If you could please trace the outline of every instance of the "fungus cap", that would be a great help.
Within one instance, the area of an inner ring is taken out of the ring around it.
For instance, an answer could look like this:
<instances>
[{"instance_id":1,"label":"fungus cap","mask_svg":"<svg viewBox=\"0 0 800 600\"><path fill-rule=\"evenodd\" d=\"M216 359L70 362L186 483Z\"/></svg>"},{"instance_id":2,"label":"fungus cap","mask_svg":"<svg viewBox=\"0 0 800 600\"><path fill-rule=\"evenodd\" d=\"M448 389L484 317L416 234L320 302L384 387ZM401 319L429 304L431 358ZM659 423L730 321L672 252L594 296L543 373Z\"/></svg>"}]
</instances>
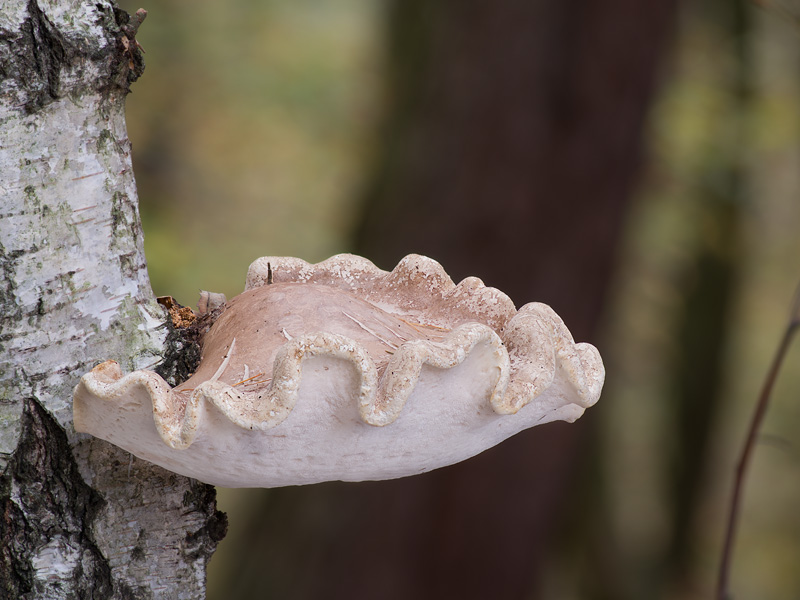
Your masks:
<instances>
[{"instance_id":1,"label":"fungus cap","mask_svg":"<svg viewBox=\"0 0 800 600\"><path fill-rule=\"evenodd\" d=\"M419 255L406 256L391 273L382 271L364 258L339 254L317 265L293 258L268 257L255 260L248 272L245 292L227 302L203 341L203 356L194 376L173 389L155 372L143 370L124 375L115 361L106 361L81 378L73 397L75 430L89 433L175 472L225 487L275 487L333 480L354 481L388 479L425 472L469 458L527 428L555 420L574 421L599 398L605 373L598 351L590 344L575 342L561 319L547 305L530 302L517 311L508 296L471 276L456 286L437 262Z\"/></svg>"}]
</instances>

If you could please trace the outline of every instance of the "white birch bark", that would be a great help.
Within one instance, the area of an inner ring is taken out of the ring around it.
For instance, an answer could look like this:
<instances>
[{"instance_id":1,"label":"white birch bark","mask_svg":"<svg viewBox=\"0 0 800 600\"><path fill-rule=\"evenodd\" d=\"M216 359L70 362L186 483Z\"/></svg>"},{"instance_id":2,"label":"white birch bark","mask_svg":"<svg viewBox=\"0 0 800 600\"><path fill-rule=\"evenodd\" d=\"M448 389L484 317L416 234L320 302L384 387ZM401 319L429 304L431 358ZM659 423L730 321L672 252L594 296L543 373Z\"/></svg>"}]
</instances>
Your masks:
<instances>
[{"instance_id":1,"label":"white birch bark","mask_svg":"<svg viewBox=\"0 0 800 600\"><path fill-rule=\"evenodd\" d=\"M103 359L115 359L127 370L151 366L163 357L166 332L164 314L153 298L147 274L124 112L125 95L143 66L133 38L135 30L112 0L0 0L0 510L0 598L203 598L206 563L225 530L224 516L216 512L213 488L151 466L102 441L75 434L72 427L71 394L79 376Z\"/></svg>"}]
</instances>

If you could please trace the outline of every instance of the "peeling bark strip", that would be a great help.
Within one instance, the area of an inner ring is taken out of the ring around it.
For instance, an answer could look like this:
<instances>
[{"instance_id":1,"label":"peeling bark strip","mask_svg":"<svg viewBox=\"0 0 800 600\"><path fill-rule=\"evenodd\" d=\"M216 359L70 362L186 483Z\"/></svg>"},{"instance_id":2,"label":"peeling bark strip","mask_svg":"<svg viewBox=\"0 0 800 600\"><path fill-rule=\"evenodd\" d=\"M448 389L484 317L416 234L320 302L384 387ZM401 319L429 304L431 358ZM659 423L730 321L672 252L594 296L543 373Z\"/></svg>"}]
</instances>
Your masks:
<instances>
[{"instance_id":1,"label":"peeling bark strip","mask_svg":"<svg viewBox=\"0 0 800 600\"><path fill-rule=\"evenodd\" d=\"M216 510L214 488L157 468L103 442L74 434L70 397L80 375L105 358L113 357L130 369L152 366L170 353L169 369L177 378L190 362L189 343L167 337L164 311L155 303L146 269L136 191L124 118L124 100L129 86L145 68L135 36L143 11L132 20L110 0L76 2L69 0L0 0L0 345L0 598L61 600L87 598L196 600L205 596L205 566L226 528L225 516Z\"/></svg>"}]
</instances>

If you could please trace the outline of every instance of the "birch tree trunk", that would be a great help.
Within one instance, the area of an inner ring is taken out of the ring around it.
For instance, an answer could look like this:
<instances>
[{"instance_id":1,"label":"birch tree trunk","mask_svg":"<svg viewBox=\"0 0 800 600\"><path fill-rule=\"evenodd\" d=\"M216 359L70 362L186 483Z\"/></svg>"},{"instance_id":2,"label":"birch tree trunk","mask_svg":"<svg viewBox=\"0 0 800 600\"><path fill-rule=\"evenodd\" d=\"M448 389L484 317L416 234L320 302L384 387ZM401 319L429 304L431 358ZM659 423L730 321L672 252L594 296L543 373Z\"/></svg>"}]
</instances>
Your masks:
<instances>
[{"instance_id":1,"label":"birch tree trunk","mask_svg":"<svg viewBox=\"0 0 800 600\"><path fill-rule=\"evenodd\" d=\"M138 21L117 8L113 0L78 2L62 0L0 0L0 513L0 598L126 598L204 598L206 563L225 531L225 516L216 510L214 489L141 461L107 443L73 432L71 408L72 390L79 377L102 359L115 359L128 371L160 362L166 353L169 329L149 285L123 106L129 86L145 67L134 38Z\"/></svg>"}]
</instances>

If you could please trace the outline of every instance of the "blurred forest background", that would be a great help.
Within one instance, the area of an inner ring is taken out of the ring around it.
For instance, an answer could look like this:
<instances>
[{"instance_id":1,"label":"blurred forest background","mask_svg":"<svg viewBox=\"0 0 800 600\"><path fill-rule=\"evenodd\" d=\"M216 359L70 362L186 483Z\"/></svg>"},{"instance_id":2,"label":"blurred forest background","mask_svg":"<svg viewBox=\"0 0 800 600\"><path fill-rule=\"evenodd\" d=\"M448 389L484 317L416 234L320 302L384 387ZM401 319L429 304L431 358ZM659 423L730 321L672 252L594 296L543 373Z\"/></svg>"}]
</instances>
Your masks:
<instances>
[{"instance_id":1,"label":"blurred forest background","mask_svg":"<svg viewBox=\"0 0 800 600\"><path fill-rule=\"evenodd\" d=\"M128 101L128 120L154 291L194 306L199 289L239 294L249 262L262 255L290 255L314 262L352 250L388 270L407 252L424 253L440 261L456 281L473 274L508 293L518 306L534 299L552 304L579 340L596 344L607 362L607 383L600 403L574 425L552 424L531 430L464 464L406 480L265 490L219 490L220 507L229 514L230 531L210 564L210 600L345 598L699 599L712 597L734 464L757 393L783 328L800 269L800 5L720 0L698 2L614 0L338 0L197 0L153 3L138 36L148 65ZM731 584L735 597L774 600L800 597L800 348L794 347L778 382L747 484Z\"/></svg>"}]
</instances>

